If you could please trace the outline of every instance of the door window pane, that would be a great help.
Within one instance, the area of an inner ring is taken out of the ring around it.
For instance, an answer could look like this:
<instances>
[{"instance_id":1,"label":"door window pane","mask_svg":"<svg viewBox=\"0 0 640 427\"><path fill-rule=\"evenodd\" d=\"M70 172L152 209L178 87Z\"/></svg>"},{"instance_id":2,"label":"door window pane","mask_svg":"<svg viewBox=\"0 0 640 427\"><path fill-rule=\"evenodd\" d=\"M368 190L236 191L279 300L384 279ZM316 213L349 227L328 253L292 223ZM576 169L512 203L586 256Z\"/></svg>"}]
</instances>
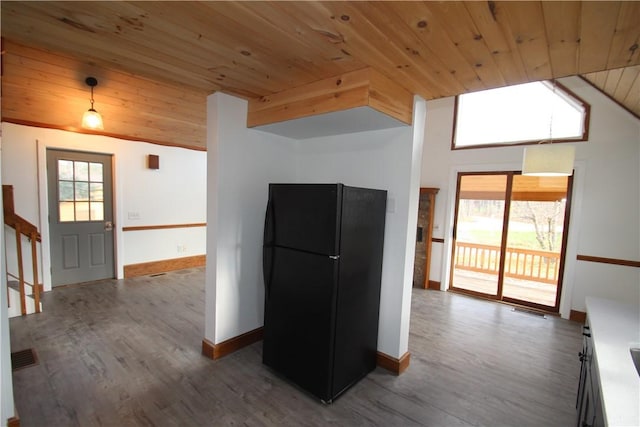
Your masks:
<instances>
[{"instance_id":1,"label":"door window pane","mask_svg":"<svg viewBox=\"0 0 640 427\"><path fill-rule=\"evenodd\" d=\"M87 221L90 219L89 212L89 203L87 202L76 202L75 215L76 213L76 221Z\"/></svg>"},{"instance_id":2,"label":"door window pane","mask_svg":"<svg viewBox=\"0 0 640 427\"><path fill-rule=\"evenodd\" d=\"M101 183L92 183L94 182L90 183L90 200L93 202L103 201L103 184Z\"/></svg>"},{"instance_id":3,"label":"door window pane","mask_svg":"<svg viewBox=\"0 0 640 427\"><path fill-rule=\"evenodd\" d=\"M89 200L89 193L88 188L89 190L88 183L86 182L76 182L75 185L75 200L78 201L85 201Z\"/></svg>"},{"instance_id":4,"label":"door window pane","mask_svg":"<svg viewBox=\"0 0 640 427\"><path fill-rule=\"evenodd\" d=\"M58 160L58 188L59 222L84 221L104 221L104 172L102 163L66 160Z\"/></svg>"},{"instance_id":5,"label":"door window pane","mask_svg":"<svg viewBox=\"0 0 640 427\"><path fill-rule=\"evenodd\" d=\"M101 202L91 202L90 205L90 216L91 216L90 220L95 221L100 221L104 220L104 204Z\"/></svg>"},{"instance_id":6,"label":"door window pane","mask_svg":"<svg viewBox=\"0 0 640 427\"><path fill-rule=\"evenodd\" d=\"M556 303L564 220L568 181L568 177L543 177L514 175L506 251L503 293L504 297L531 302L545 306L554 307Z\"/></svg>"},{"instance_id":7,"label":"door window pane","mask_svg":"<svg viewBox=\"0 0 640 427\"><path fill-rule=\"evenodd\" d=\"M75 169L74 179L77 181L88 181L89 179L89 173L88 164L87 162L83 162L75 161L74 164L74 171Z\"/></svg>"},{"instance_id":8,"label":"door window pane","mask_svg":"<svg viewBox=\"0 0 640 427\"><path fill-rule=\"evenodd\" d=\"M503 228L507 182L507 175L462 175L460 181L458 209L452 283L453 287L493 296L498 296L499 269L501 250L501 239Z\"/></svg>"},{"instance_id":9,"label":"door window pane","mask_svg":"<svg viewBox=\"0 0 640 427\"><path fill-rule=\"evenodd\" d=\"M74 199L74 189L73 182L65 181L60 181L59 184L59 200L62 201L73 201Z\"/></svg>"},{"instance_id":10,"label":"door window pane","mask_svg":"<svg viewBox=\"0 0 640 427\"><path fill-rule=\"evenodd\" d=\"M58 180L73 180L73 161L65 160L58 160Z\"/></svg>"},{"instance_id":11,"label":"door window pane","mask_svg":"<svg viewBox=\"0 0 640 427\"><path fill-rule=\"evenodd\" d=\"M75 206L74 202L59 202L59 218L60 222L71 222L75 220Z\"/></svg>"},{"instance_id":12,"label":"door window pane","mask_svg":"<svg viewBox=\"0 0 640 427\"><path fill-rule=\"evenodd\" d=\"M90 176L90 181L93 182L103 182L103 165L100 163L92 163L94 162L90 163L90 172L89 170Z\"/></svg>"}]
</instances>

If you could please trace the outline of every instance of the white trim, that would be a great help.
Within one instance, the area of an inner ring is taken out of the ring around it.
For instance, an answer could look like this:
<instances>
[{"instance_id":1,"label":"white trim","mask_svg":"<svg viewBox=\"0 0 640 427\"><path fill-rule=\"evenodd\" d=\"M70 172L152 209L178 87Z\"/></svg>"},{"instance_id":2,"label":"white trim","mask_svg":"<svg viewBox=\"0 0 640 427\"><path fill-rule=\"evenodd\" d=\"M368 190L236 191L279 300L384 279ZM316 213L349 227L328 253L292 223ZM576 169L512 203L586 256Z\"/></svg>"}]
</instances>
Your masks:
<instances>
[{"instance_id":1,"label":"white trim","mask_svg":"<svg viewBox=\"0 0 640 427\"><path fill-rule=\"evenodd\" d=\"M52 287L51 268L50 245L48 201L48 189L46 171L46 145L39 140L36 140L37 160L38 202L41 239L42 275L44 291L50 291Z\"/></svg>"},{"instance_id":2,"label":"white trim","mask_svg":"<svg viewBox=\"0 0 640 427\"><path fill-rule=\"evenodd\" d=\"M112 205L114 228L114 274L117 279L124 278L122 258L117 255L124 253L122 233L122 227L117 227L123 217L121 212L116 208L120 206L117 199L117 194L123 194L119 191L121 186L117 178L117 173L118 167L115 153L111 152L85 151L80 149L59 144L50 144L36 139L37 151L38 196L41 237L42 274L43 286L44 291L50 291L52 287L51 264L51 247L49 223L48 185L46 165L47 153L47 149L67 150L84 153L93 153L111 156L112 162Z\"/></svg>"},{"instance_id":3,"label":"white trim","mask_svg":"<svg viewBox=\"0 0 640 427\"><path fill-rule=\"evenodd\" d=\"M7 420L15 415L12 370L10 352L11 350L8 308L7 286L6 250L5 239L3 210L0 210L0 223L3 225L0 228L0 332L0 425L6 425ZM2 146L1 129L0 131L0 184L2 183L1 172ZM3 202L2 195L0 192L0 206Z\"/></svg>"},{"instance_id":4,"label":"white trim","mask_svg":"<svg viewBox=\"0 0 640 427\"><path fill-rule=\"evenodd\" d=\"M580 230L579 223L582 210L582 205L586 172L587 167L585 161L576 161L574 165L573 192L571 202L571 207L569 223L569 227L567 231L567 244L565 252L564 268L562 293L559 306L559 311L562 318L569 319L573 298L573 294L575 282L575 273L577 261L577 250Z\"/></svg>"}]
</instances>

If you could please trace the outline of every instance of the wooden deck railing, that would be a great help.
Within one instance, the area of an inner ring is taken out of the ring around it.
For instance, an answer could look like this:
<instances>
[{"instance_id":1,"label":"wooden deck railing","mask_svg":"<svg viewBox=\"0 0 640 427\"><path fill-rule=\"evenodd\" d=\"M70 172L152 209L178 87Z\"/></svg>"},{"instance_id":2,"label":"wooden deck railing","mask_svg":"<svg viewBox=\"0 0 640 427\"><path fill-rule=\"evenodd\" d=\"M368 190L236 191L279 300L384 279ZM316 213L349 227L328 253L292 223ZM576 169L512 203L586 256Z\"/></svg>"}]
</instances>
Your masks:
<instances>
[{"instance_id":1,"label":"wooden deck railing","mask_svg":"<svg viewBox=\"0 0 640 427\"><path fill-rule=\"evenodd\" d=\"M9 185L2 185L3 201L4 223L15 230L16 254L17 254L18 272L17 276L7 272L7 277L12 277L18 280L20 298L21 314L23 315L27 314L26 303L26 286L31 286L34 300L36 313L40 313L40 291L42 286L39 282L38 277L37 242L42 240L36 226L15 213L13 193L13 187ZM33 281L30 283L25 280L25 276L22 245L22 236L24 235L29 239L31 248L31 264Z\"/></svg>"},{"instance_id":2,"label":"wooden deck railing","mask_svg":"<svg viewBox=\"0 0 640 427\"><path fill-rule=\"evenodd\" d=\"M555 284L557 283L560 258L560 254L555 252L513 248L507 248L505 259L505 276L520 279ZM494 274L498 274L500 255L500 247L496 246L462 242L456 242L454 267L458 269Z\"/></svg>"}]
</instances>

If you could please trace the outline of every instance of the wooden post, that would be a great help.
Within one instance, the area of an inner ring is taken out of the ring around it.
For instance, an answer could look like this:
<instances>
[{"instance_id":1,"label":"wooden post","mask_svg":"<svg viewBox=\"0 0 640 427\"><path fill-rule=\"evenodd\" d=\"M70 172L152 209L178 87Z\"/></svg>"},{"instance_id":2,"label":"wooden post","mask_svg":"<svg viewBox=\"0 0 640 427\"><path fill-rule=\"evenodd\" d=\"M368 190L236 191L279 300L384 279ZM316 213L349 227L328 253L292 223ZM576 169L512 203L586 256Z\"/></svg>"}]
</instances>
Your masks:
<instances>
[{"instance_id":1,"label":"wooden post","mask_svg":"<svg viewBox=\"0 0 640 427\"><path fill-rule=\"evenodd\" d=\"M37 235L33 230L30 235L32 256L33 281L32 284L35 306L35 313L41 313L40 304L40 287L38 277L37 247Z\"/></svg>"},{"instance_id":2,"label":"wooden post","mask_svg":"<svg viewBox=\"0 0 640 427\"><path fill-rule=\"evenodd\" d=\"M21 234L21 227L19 222L15 224L16 244L18 267L19 288L20 298L21 314L26 316L26 304L25 285L24 278L23 259L22 255Z\"/></svg>"}]
</instances>

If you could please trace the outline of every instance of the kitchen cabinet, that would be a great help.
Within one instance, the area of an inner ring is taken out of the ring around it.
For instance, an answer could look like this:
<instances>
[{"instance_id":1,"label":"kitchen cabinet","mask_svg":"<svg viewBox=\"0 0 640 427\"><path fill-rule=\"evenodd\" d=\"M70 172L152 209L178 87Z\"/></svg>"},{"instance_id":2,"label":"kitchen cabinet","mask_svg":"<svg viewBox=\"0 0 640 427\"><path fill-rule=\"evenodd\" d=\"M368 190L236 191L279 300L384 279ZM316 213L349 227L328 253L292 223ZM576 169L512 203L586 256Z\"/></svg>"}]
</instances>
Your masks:
<instances>
[{"instance_id":1,"label":"kitchen cabinet","mask_svg":"<svg viewBox=\"0 0 640 427\"><path fill-rule=\"evenodd\" d=\"M577 426L583 427L616 426L640 426L640 377L637 372L629 350L640 345L640 306L636 303L630 303L595 297L586 297L587 322L583 331L583 348L580 354L582 365L577 403Z\"/></svg>"},{"instance_id":2,"label":"kitchen cabinet","mask_svg":"<svg viewBox=\"0 0 640 427\"><path fill-rule=\"evenodd\" d=\"M577 427L604 427L605 425L600 397L600 384L597 370L597 366L594 360L593 344L591 338L591 332L588 323L583 328L583 342L582 351L578 354L581 364L580 377L576 405L578 421L577 422Z\"/></svg>"}]
</instances>

